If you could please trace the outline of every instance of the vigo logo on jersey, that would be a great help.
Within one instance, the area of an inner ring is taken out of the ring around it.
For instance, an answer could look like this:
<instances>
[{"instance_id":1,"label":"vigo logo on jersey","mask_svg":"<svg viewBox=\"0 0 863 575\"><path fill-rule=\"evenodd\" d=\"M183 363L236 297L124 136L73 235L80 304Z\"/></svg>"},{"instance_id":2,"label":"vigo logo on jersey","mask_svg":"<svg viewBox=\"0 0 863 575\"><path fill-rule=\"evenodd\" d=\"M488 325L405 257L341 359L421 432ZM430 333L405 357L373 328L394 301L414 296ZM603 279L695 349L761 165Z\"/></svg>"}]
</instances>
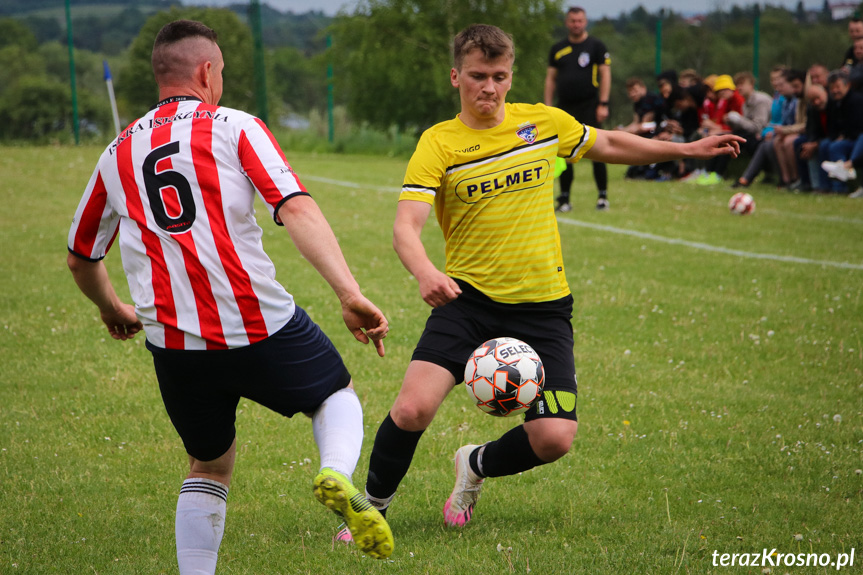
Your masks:
<instances>
[{"instance_id":1,"label":"vigo logo on jersey","mask_svg":"<svg viewBox=\"0 0 863 575\"><path fill-rule=\"evenodd\" d=\"M550 173L550 165L548 161L543 159L530 162L495 172L467 178L456 183L455 188L455 194L462 201L469 204L495 197L501 194L521 191L538 187L543 185Z\"/></svg>"}]
</instances>

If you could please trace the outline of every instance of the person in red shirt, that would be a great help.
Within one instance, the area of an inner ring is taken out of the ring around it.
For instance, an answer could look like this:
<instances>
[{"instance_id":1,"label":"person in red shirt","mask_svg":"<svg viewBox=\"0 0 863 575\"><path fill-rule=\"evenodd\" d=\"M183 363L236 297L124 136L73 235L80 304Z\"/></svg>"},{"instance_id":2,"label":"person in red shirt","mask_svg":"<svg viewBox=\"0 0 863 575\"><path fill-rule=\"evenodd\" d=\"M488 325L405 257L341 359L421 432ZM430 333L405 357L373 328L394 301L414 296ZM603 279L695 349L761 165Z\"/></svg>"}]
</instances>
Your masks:
<instances>
[{"instance_id":1,"label":"person in red shirt","mask_svg":"<svg viewBox=\"0 0 863 575\"><path fill-rule=\"evenodd\" d=\"M716 99L704 108L707 118L703 118L701 126L702 132L706 135L713 135L729 133L733 131L724 119L729 112L735 112L742 115L745 100L737 90L731 75L721 75L716 78L712 88Z\"/></svg>"},{"instance_id":2,"label":"person in red shirt","mask_svg":"<svg viewBox=\"0 0 863 575\"><path fill-rule=\"evenodd\" d=\"M712 88L708 83L708 94L712 93L712 97L705 98L705 103L702 109L702 119L700 127L703 136L726 134L732 133L734 129L726 122L726 117L732 113L741 115L745 101L742 95L738 92L731 76L727 75L721 75L712 80ZM720 183L724 177L728 164L727 160L721 161L717 158L713 158L705 164L705 173L695 180L695 184L706 185Z\"/></svg>"}]
</instances>

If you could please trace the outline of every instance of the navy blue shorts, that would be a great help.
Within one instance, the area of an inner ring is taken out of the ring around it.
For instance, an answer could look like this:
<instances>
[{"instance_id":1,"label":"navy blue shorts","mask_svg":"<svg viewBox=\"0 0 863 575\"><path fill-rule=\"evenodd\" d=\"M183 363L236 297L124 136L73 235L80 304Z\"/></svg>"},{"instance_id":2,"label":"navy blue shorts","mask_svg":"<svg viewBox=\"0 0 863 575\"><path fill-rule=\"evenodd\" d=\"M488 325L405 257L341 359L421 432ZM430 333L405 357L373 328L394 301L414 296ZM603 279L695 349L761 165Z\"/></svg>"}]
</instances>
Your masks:
<instances>
[{"instance_id":1,"label":"navy blue shorts","mask_svg":"<svg viewBox=\"0 0 863 575\"><path fill-rule=\"evenodd\" d=\"M298 305L294 315L282 329L266 339L248 346L226 350L168 350L147 344L153 355L155 369L166 410L188 453L200 461L212 461L228 451L236 435L235 423L237 406L241 397L254 401L289 418L299 412L313 412L328 396L350 384L351 377L334 345Z\"/></svg>"},{"instance_id":2,"label":"navy blue shorts","mask_svg":"<svg viewBox=\"0 0 863 575\"><path fill-rule=\"evenodd\" d=\"M485 341L499 337L513 337L528 343L542 359L546 377L543 398L535 403L525 414L526 421L546 416L576 420L577 383L573 353L574 341L571 323L573 300L572 295L548 302L509 304L494 301L466 282L456 279L462 293L454 300L440 307L433 309L411 359L425 361L441 366L451 372L457 384L463 382L465 365L472 352Z\"/></svg>"}]
</instances>

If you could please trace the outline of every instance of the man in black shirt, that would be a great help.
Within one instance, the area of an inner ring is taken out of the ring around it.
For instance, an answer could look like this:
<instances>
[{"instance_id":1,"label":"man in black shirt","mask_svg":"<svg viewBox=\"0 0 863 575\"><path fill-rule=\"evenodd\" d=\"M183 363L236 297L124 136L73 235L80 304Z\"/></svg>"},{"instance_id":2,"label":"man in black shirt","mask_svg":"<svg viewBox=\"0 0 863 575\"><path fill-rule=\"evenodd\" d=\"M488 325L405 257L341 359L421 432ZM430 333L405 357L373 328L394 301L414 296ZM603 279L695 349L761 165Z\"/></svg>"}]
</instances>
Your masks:
<instances>
[{"instance_id":1,"label":"man in black shirt","mask_svg":"<svg viewBox=\"0 0 863 575\"><path fill-rule=\"evenodd\" d=\"M843 58L843 66L851 67L860 62L860 60L854 53L854 44L858 39L863 38L863 20L859 17L855 16L849 21L848 28L849 37L852 41L852 45L847 50Z\"/></svg>"},{"instance_id":2,"label":"man in black shirt","mask_svg":"<svg viewBox=\"0 0 863 575\"><path fill-rule=\"evenodd\" d=\"M841 69L830 74L828 81L829 100L826 111L826 127L827 137L820 142L818 150L821 166L830 177L830 190L837 193L847 193L847 180L856 178L856 166L863 168L863 93L852 91L846 70Z\"/></svg>"},{"instance_id":3,"label":"man in black shirt","mask_svg":"<svg viewBox=\"0 0 863 575\"><path fill-rule=\"evenodd\" d=\"M572 7L567 12L565 23L568 30L568 36L553 46L550 52L544 94L545 105L554 105L553 96L557 93L557 106L570 114L583 124L599 129L609 114L609 97L611 86L610 56L604 44L599 40L588 35L586 14L584 8ZM609 206L607 195L607 169L605 163L593 162L593 172L598 191L597 210L606 210ZM569 197L574 174L572 164L567 164L566 170L560 175L560 194L557 207L558 211L567 212L571 209Z\"/></svg>"}]
</instances>

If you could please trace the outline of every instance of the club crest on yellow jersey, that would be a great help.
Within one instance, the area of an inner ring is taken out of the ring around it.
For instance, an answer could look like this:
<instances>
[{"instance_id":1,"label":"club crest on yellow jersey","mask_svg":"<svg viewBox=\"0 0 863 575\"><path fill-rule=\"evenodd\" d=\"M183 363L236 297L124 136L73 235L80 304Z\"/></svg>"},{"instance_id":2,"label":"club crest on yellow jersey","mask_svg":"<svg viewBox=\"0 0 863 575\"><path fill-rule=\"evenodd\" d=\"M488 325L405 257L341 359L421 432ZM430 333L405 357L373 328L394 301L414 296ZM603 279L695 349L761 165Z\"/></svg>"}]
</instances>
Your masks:
<instances>
[{"instance_id":1,"label":"club crest on yellow jersey","mask_svg":"<svg viewBox=\"0 0 863 575\"><path fill-rule=\"evenodd\" d=\"M532 123L524 125L521 125L517 131L516 135L527 143L531 144L537 139L538 131L536 125Z\"/></svg>"}]
</instances>

